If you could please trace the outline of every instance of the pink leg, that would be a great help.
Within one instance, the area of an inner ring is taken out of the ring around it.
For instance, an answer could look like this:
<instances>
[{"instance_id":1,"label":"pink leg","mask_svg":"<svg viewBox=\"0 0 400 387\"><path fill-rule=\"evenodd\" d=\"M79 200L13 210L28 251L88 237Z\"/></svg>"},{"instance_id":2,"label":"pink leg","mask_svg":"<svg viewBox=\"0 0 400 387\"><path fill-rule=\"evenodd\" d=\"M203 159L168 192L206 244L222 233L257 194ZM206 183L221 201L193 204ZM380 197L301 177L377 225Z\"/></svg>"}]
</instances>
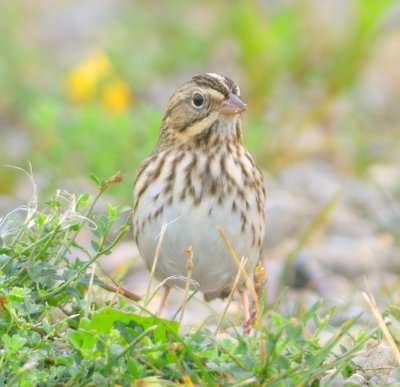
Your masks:
<instances>
[{"instance_id":1,"label":"pink leg","mask_svg":"<svg viewBox=\"0 0 400 387\"><path fill-rule=\"evenodd\" d=\"M163 293L162 296L157 312L157 316L161 316L163 310L166 304L167 299L170 292L171 288L170 286L165 285L163 289Z\"/></svg>"},{"instance_id":2,"label":"pink leg","mask_svg":"<svg viewBox=\"0 0 400 387\"><path fill-rule=\"evenodd\" d=\"M246 290L239 290L240 298L243 310L244 323L248 322L250 319L249 302L248 295Z\"/></svg>"}]
</instances>

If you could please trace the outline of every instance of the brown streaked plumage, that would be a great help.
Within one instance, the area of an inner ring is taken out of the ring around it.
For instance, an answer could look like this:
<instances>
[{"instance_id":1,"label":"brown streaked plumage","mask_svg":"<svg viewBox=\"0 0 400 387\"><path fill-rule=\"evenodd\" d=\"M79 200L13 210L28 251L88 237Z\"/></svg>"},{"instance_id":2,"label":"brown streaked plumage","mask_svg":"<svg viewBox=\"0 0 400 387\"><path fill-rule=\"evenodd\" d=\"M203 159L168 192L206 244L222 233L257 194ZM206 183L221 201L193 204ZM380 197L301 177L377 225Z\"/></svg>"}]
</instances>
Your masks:
<instances>
[{"instance_id":1,"label":"brown streaked plumage","mask_svg":"<svg viewBox=\"0 0 400 387\"><path fill-rule=\"evenodd\" d=\"M156 277L162 281L168 278L166 290L161 307L165 301L170 286L185 287L186 261L185 247L193 247L193 269L192 273L193 287L203 292L206 300L228 296L238 271L216 230L216 226L222 227L238 256L247 258L245 269L251 272L261 257L265 222L264 215L265 193L262 175L248 151L244 147L242 140L241 114L247 107L240 99L240 88L228 77L208 73L195 76L176 90L171 96L161 125L159 139L152 153L141 165L137 173L134 190L133 232L140 252L148 267L152 267L159 236L163 225L167 225L155 272ZM244 279L242 278L239 287L242 301L247 305ZM250 316L245 309L246 319Z\"/></svg>"}]
</instances>

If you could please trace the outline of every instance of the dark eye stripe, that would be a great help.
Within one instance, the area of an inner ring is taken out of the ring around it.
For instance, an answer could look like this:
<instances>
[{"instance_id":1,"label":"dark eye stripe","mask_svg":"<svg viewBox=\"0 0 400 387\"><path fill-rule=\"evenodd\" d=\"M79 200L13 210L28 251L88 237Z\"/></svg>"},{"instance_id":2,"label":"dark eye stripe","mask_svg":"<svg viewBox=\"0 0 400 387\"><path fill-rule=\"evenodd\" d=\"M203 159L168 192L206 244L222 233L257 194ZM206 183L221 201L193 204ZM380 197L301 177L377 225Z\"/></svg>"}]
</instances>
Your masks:
<instances>
[{"instance_id":1,"label":"dark eye stripe","mask_svg":"<svg viewBox=\"0 0 400 387\"><path fill-rule=\"evenodd\" d=\"M203 120L208 118L208 116L202 116L196 119L192 119L189 124L189 126L187 126L185 125L179 128L177 128L179 132L183 132L189 129L195 125Z\"/></svg>"}]
</instances>

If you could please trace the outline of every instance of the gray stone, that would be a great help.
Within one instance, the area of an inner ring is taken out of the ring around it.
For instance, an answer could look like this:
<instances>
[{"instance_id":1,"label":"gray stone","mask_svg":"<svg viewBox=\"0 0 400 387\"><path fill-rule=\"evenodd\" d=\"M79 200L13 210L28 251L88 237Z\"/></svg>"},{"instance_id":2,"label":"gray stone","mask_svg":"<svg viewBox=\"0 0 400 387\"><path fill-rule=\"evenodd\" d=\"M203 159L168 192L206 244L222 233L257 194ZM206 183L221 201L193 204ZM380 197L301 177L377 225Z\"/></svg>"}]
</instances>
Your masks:
<instances>
[{"instance_id":1,"label":"gray stone","mask_svg":"<svg viewBox=\"0 0 400 387\"><path fill-rule=\"evenodd\" d=\"M344 379L342 374L340 372L333 376L333 374L338 370L334 369L329 371L321 378L319 386L323 387L321 386L339 387L343 387L344 383Z\"/></svg>"},{"instance_id":2,"label":"gray stone","mask_svg":"<svg viewBox=\"0 0 400 387\"><path fill-rule=\"evenodd\" d=\"M382 341L376 345L371 345L367 348L365 352L360 355L353 358L353 363L360 367L363 374L369 379L377 375L389 375L392 370L398 367L396 359L393 353L393 351L387 343Z\"/></svg>"},{"instance_id":3,"label":"gray stone","mask_svg":"<svg viewBox=\"0 0 400 387\"><path fill-rule=\"evenodd\" d=\"M365 386L367 385L367 381L364 376L361 375L357 373L354 374L345 380L344 385L346 387L352 387Z\"/></svg>"}]
</instances>

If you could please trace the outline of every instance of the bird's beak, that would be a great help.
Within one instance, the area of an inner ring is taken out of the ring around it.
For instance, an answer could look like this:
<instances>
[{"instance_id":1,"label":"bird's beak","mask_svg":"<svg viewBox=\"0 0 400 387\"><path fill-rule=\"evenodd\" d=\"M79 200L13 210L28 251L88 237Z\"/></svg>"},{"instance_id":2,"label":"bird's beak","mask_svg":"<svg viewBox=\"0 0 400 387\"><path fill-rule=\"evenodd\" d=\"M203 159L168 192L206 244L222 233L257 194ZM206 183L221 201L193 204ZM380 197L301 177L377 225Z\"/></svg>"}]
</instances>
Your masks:
<instances>
[{"instance_id":1,"label":"bird's beak","mask_svg":"<svg viewBox=\"0 0 400 387\"><path fill-rule=\"evenodd\" d=\"M247 110L247 105L237 96L231 93L228 96L217 109L219 113L227 116L234 115L238 114L246 110Z\"/></svg>"}]
</instances>

